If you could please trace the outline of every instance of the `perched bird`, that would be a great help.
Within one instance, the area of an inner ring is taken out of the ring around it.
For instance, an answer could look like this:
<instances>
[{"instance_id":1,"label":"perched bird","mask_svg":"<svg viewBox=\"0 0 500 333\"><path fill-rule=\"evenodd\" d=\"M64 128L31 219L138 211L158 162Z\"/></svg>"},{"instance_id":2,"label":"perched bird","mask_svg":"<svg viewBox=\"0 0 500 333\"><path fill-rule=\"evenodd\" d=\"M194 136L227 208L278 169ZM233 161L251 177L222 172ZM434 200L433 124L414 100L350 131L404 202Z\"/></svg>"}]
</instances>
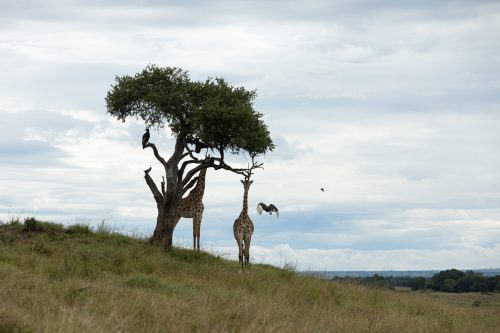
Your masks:
<instances>
[{"instance_id":1,"label":"perched bird","mask_svg":"<svg viewBox=\"0 0 500 333\"><path fill-rule=\"evenodd\" d=\"M256 208L256 209L260 216L264 210L270 214L272 214L274 211L276 214L277 218L279 218L279 211L277 207L273 204L270 204L269 206L263 203L259 203Z\"/></svg>"},{"instance_id":2,"label":"perched bird","mask_svg":"<svg viewBox=\"0 0 500 333\"><path fill-rule=\"evenodd\" d=\"M325 192L324 188L321 188L321 191L324 192Z\"/></svg>"},{"instance_id":3,"label":"perched bird","mask_svg":"<svg viewBox=\"0 0 500 333\"><path fill-rule=\"evenodd\" d=\"M143 149L145 148L146 144L148 144L148 143L150 136L149 130L150 129L146 128L146 132L144 133L142 137L142 141Z\"/></svg>"}]
</instances>

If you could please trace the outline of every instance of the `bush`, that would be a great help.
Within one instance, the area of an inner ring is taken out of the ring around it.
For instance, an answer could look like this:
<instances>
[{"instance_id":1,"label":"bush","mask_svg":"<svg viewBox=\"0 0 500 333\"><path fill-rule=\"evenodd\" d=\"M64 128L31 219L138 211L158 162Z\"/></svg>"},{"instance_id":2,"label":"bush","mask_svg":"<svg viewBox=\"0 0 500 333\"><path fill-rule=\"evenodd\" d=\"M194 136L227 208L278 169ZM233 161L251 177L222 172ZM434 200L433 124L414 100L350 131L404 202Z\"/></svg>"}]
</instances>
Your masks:
<instances>
[{"instance_id":1,"label":"bush","mask_svg":"<svg viewBox=\"0 0 500 333\"><path fill-rule=\"evenodd\" d=\"M440 286L440 290L444 292L454 292L455 290L456 281L452 279L447 279L443 281L443 282Z\"/></svg>"},{"instance_id":2,"label":"bush","mask_svg":"<svg viewBox=\"0 0 500 333\"><path fill-rule=\"evenodd\" d=\"M89 225L85 224L74 224L76 225L72 225L68 226L66 232L72 234L90 234L93 232L91 227Z\"/></svg>"},{"instance_id":3,"label":"bush","mask_svg":"<svg viewBox=\"0 0 500 333\"><path fill-rule=\"evenodd\" d=\"M409 281L409 285L411 289L415 291L420 290L425 290L427 285L427 279L424 277L418 276L420 277L411 278Z\"/></svg>"},{"instance_id":4,"label":"bush","mask_svg":"<svg viewBox=\"0 0 500 333\"><path fill-rule=\"evenodd\" d=\"M30 218L26 218L26 220L24 222L24 230L26 231L30 231L35 232L40 231L41 228L40 227L38 224L36 219L32 217Z\"/></svg>"},{"instance_id":5,"label":"bush","mask_svg":"<svg viewBox=\"0 0 500 333\"><path fill-rule=\"evenodd\" d=\"M33 217L30 217L25 219L23 228L22 230L26 232L47 232L51 233L60 232L64 230L64 227L60 224L51 223L47 222L40 221Z\"/></svg>"}]
</instances>

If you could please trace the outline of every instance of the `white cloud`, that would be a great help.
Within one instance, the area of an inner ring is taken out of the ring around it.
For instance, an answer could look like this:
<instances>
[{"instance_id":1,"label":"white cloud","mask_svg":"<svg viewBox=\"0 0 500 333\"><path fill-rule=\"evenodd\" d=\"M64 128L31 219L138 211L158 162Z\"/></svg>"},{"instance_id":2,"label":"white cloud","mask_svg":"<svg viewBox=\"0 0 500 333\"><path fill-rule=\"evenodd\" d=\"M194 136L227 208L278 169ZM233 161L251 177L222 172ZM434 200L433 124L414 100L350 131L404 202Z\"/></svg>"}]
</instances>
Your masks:
<instances>
[{"instance_id":1,"label":"white cloud","mask_svg":"<svg viewBox=\"0 0 500 333\"><path fill-rule=\"evenodd\" d=\"M500 252L500 248L498 244L490 248L486 248L474 246L463 248L454 248L439 250L375 250L364 251L349 249L342 249L322 250L313 248L301 250L294 249L285 243L269 248L252 245L251 250L251 262L256 263L263 263L282 267L288 263L296 266L298 270L317 271L351 270L355 271L400 270L439 270L459 267L463 269L474 269L482 267L486 268L497 267L491 265L498 265L498 256ZM237 246L233 247L216 247L209 250L230 259L238 260Z\"/></svg>"}]
</instances>

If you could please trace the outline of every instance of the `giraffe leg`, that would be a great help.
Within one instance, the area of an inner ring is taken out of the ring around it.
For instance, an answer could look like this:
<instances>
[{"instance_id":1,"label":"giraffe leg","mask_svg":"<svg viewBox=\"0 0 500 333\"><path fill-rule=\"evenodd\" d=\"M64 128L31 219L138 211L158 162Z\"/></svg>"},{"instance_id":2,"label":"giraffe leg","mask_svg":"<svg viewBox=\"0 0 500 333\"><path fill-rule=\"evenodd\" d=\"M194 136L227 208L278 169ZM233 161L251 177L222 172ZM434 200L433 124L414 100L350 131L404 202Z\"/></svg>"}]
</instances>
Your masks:
<instances>
[{"instance_id":1,"label":"giraffe leg","mask_svg":"<svg viewBox=\"0 0 500 333\"><path fill-rule=\"evenodd\" d=\"M196 251L196 219L197 218L193 217L193 251Z\"/></svg>"},{"instance_id":2,"label":"giraffe leg","mask_svg":"<svg viewBox=\"0 0 500 333\"><path fill-rule=\"evenodd\" d=\"M197 250L199 253L200 249L200 235L201 219L201 215L198 219L197 217L196 228L196 232L197 246Z\"/></svg>"},{"instance_id":3,"label":"giraffe leg","mask_svg":"<svg viewBox=\"0 0 500 333\"><path fill-rule=\"evenodd\" d=\"M245 239L245 259L245 264L247 271L250 267L249 258L250 249L251 237L249 236L248 235Z\"/></svg>"},{"instance_id":4,"label":"giraffe leg","mask_svg":"<svg viewBox=\"0 0 500 333\"><path fill-rule=\"evenodd\" d=\"M239 251L239 260L240 268L239 272L242 273L242 271L244 271L243 251L243 241L241 235L237 240Z\"/></svg>"}]
</instances>

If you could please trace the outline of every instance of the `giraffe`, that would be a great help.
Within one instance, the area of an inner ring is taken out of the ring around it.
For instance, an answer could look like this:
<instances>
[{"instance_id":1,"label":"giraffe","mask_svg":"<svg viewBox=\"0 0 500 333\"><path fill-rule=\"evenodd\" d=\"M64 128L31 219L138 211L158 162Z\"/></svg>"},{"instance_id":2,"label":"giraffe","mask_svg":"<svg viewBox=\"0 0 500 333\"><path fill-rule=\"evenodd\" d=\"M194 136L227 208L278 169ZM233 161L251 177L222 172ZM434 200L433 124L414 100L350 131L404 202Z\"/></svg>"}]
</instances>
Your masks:
<instances>
[{"instance_id":1,"label":"giraffe","mask_svg":"<svg viewBox=\"0 0 500 333\"><path fill-rule=\"evenodd\" d=\"M248 215L248 191L253 181L250 180L250 176L246 176L244 180L240 180L244 188L243 205L242 210L239 216L235 221L233 225L233 233L238 245L239 253L240 273L245 270L249 269L249 258L251 238L254 230L254 226L251 220ZM245 260L243 260L243 253L245 256Z\"/></svg>"},{"instance_id":2,"label":"giraffe","mask_svg":"<svg viewBox=\"0 0 500 333\"><path fill-rule=\"evenodd\" d=\"M193 219L193 250L200 252L200 227L204 209L203 200L204 191L205 187L206 167L200 171L198 178L197 183L194 189L190 192L188 196L182 199L177 209L177 213L176 220L180 219L181 217Z\"/></svg>"}]
</instances>

